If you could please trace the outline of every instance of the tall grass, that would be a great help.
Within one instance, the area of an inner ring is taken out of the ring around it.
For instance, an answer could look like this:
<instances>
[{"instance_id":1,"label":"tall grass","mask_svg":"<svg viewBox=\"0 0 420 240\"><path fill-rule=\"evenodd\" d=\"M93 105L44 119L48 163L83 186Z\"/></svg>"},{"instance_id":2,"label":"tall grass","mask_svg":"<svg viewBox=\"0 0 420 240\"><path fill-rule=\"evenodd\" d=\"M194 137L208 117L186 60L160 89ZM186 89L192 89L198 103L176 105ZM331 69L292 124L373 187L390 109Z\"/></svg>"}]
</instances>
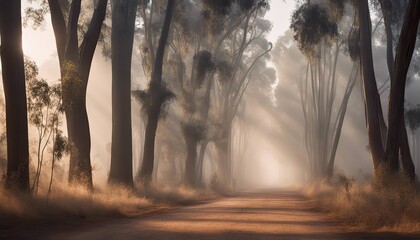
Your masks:
<instances>
[{"instance_id":1,"label":"tall grass","mask_svg":"<svg viewBox=\"0 0 420 240\"><path fill-rule=\"evenodd\" d=\"M312 198L316 198L320 203L322 208L338 216L348 220L352 227L361 230L392 231L401 232L420 232L420 195L418 186L409 182L403 178L396 176L387 179L386 188L373 182L357 182L344 176L338 176L334 180L329 182L323 181L316 183L305 189L306 195Z\"/></svg>"},{"instance_id":2,"label":"tall grass","mask_svg":"<svg viewBox=\"0 0 420 240\"><path fill-rule=\"evenodd\" d=\"M102 188L96 188L93 193L82 188L70 187L63 183L55 183L52 193L48 195L47 187L41 186L37 194L30 195L7 191L0 187L0 225L12 225L16 223L30 223L44 221L55 221L85 218L93 219L138 216L149 212L181 205L196 203L200 201L215 197L216 195L206 190L197 190L180 187L175 188L163 186L158 186L152 187L146 190L137 188L126 188L119 186L109 186Z\"/></svg>"}]
</instances>

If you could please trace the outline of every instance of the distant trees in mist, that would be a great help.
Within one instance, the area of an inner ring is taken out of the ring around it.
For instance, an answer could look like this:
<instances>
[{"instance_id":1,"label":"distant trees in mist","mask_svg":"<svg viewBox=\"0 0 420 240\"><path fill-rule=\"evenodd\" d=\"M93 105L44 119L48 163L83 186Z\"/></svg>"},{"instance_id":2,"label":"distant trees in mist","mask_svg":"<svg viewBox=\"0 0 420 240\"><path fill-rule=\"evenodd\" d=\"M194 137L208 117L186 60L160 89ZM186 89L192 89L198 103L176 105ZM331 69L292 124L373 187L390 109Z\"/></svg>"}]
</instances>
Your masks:
<instances>
[{"instance_id":1,"label":"distant trees in mist","mask_svg":"<svg viewBox=\"0 0 420 240\"><path fill-rule=\"evenodd\" d=\"M303 1L298 9L294 12L291 27L300 50L308 58L308 65L306 75L300 85L300 93L305 122L305 141L312 177L332 176L335 155L348 99L352 89L360 71L362 82L370 150L372 155L375 176L377 180L386 179L388 175L397 173L402 169L403 175L412 181L415 179L414 165L410 151L404 117L405 93L407 74L415 48L418 35L417 31L419 19L418 3L414 1L387 1L372 1L372 5L367 1ZM382 20L385 28L384 36L387 53L388 76L391 80L387 120L386 125L374 70L372 52L372 37ZM332 104L336 99L334 78L337 59L341 48L349 55L354 65L338 111L335 120L331 121L331 113L335 112ZM382 15L374 30L371 21L371 7L376 8ZM329 52L336 47L335 55Z\"/></svg>"},{"instance_id":2,"label":"distant trees in mist","mask_svg":"<svg viewBox=\"0 0 420 240\"><path fill-rule=\"evenodd\" d=\"M305 75L298 84L305 124L305 145L309 161L311 179L333 176L335 158L349 99L359 74L358 57L357 50L352 49L351 44L356 41L354 32L357 27L354 22L349 26L348 14L345 10L345 1L329 1L314 3L306 1L293 13L291 28L294 32L294 38L300 50L304 54L308 61ZM353 64L346 80L343 97L337 96L337 89L343 76L337 76L337 66L342 53L349 54L350 50ZM345 17L345 23L340 24ZM334 109L338 107L338 112Z\"/></svg>"}]
</instances>

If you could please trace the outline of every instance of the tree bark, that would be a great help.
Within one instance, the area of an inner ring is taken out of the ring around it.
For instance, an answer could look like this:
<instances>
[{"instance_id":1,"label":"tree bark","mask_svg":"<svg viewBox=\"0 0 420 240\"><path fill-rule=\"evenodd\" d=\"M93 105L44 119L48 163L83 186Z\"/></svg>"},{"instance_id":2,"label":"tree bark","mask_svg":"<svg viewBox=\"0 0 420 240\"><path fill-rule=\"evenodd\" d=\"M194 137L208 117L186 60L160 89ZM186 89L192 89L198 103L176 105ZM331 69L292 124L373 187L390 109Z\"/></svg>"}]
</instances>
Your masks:
<instances>
[{"instance_id":1,"label":"tree bark","mask_svg":"<svg viewBox=\"0 0 420 240\"><path fill-rule=\"evenodd\" d=\"M367 0L361 0L357 2L358 8L358 14L360 26L360 56L362 77L364 89L364 94L366 103L367 123L369 142L375 172L379 165L385 159L385 153L381 136L380 121L378 114L380 106L380 99L377 88L373 64L372 52L371 33L371 23L368 2Z\"/></svg>"},{"instance_id":2,"label":"tree bark","mask_svg":"<svg viewBox=\"0 0 420 240\"><path fill-rule=\"evenodd\" d=\"M206 139L202 141L199 148L199 153L197 161L197 174L196 178L197 186L203 186L203 172L204 158L207 146L209 142L207 139Z\"/></svg>"},{"instance_id":3,"label":"tree bark","mask_svg":"<svg viewBox=\"0 0 420 240\"><path fill-rule=\"evenodd\" d=\"M29 161L28 138L27 107L24 67L24 63L22 47L21 0L0 0L0 23L1 49L0 49L6 110L7 151L7 170L6 183L10 189L14 190L29 191Z\"/></svg>"},{"instance_id":4,"label":"tree bark","mask_svg":"<svg viewBox=\"0 0 420 240\"><path fill-rule=\"evenodd\" d=\"M218 169L217 173L219 184L229 184L230 163L229 162L230 160L228 155L229 151L228 143L229 145L230 143L227 134L225 136L225 133L223 137L216 142L215 142L217 162Z\"/></svg>"},{"instance_id":5,"label":"tree bark","mask_svg":"<svg viewBox=\"0 0 420 240\"><path fill-rule=\"evenodd\" d=\"M388 0L380 0L379 2L381 6L382 14L383 14L386 33L387 43L387 63L389 75L392 81L396 79L392 79L394 65L393 40L392 24L390 19L392 12L392 2ZM402 120L402 124L400 124L400 128L401 133L399 135L399 148L401 161L404 172L410 180L414 180L415 178L414 166L409 146L406 128L404 119ZM381 118L381 125L385 126L385 121L384 121L382 113L379 113ZM386 134L383 142L386 143ZM386 126L385 128L385 134L387 131ZM404 118L403 113L402 114L401 118Z\"/></svg>"},{"instance_id":6,"label":"tree bark","mask_svg":"<svg viewBox=\"0 0 420 240\"><path fill-rule=\"evenodd\" d=\"M392 71L394 64L393 42L393 40L392 25L390 17L391 17L391 5L390 7L391 2L388 0L380 0L379 2L381 7L381 11L383 16L384 21L387 45L387 63L390 79L392 75Z\"/></svg>"},{"instance_id":7,"label":"tree bark","mask_svg":"<svg viewBox=\"0 0 420 240\"><path fill-rule=\"evenodd\" d=\"M353 89L356 82L357 77L359 73L359 66L357 67L353 67L355 68L349 78L349 82L347 86L345 94L342 101L338 115L339 116L338 121L337 127L335 130L333 137L333 142L331 152L329 158L327 169L327 177L329 178L333 176L335 158L341 133L344 120L346 113L348 102L350 98Z\"/></svg>"},{"instance_id":8,"label":"tree bark","mask_svg":"<svg viewBox=\"0 0 420 240\"><path fill-rule=\"evenodd\" d=\"M79 184L89 189L93 189L92 171L90 159L90 151L91 145L89 125L86 107L86 95L80 101L74 102L65 110L70 143L71 145L70 165L69 174L69 182L72 184Z\"/></svg>"},{"instance_id":9,"label":"tree bark","mask_svg":"<svg viewBox=\"0 0 420 240\"><path fill-rule=\"evenodd\" d=\"M413 159L411 155L410 148L408 143L408 139L406 127L404 122L403 120L400 124L401 128L400 133L400 153L403 170L404 174L407 176L410 181L414 181L416 177L415 171L415 167L413 161Z\"/></svg>"},{"instance_id":10,"label":"tree bark","mask_svg":"<svg viewBox=\"0 0 420 240\"><path fill-rule=\"evenodd\" d=\"M161 34L153 68L152 77L149 88L150 98L151 103L148 110L148 119L146 127L145 135L144 152L142 166L140 173L140 179L146 186L150 184L154 161L154 152L155 138L161 107L163 103L162 94L162 84L163 60L171 23L175 0L168 0L164 22Z\"/></svg>"},{"instance_id":11,"label":"tree bark","mask_svg":"<svg viewBox=\"0 0 420 240\"><path fill-rule=\"evenodd\" d=\"M184 133L184 138L186 147L186 151L187 155L185 165L185 184L191 187L195 187L197 183L196 179L197 161L197 148L198 142L193 136L189 136L188 133Z\"/></svg>"},{"instance_id":12,"label":"tree bark","mask_svg":"<svg viewBox=\"0 0 420 240\"><path fill-rule=\"evenodd\" d=\"M400 124L404 124L403 121L404 101L407 72L410 65L416 42L418 25L419 25L420 15L420 1L410 0L404 20L399 40L391 78L391 88L389 100L388 121L389 126L386 144L386 160L389 165L391 171L398 171L398 153L400 141L400 137L405 135L401 132L402 128Z\"/></svg>"},{"instance_id":13,"label":"tree bark","mask_svg":"<svg viewBox=\"0 0 420 240\"><path fill-rule=\"evenodd\" d=\"M66 43L66 28L64 16L61 7L59 3L59 0L48 0L53 29L56 40L56 46L59 59L59 63L61 68L62 68L64 61L64 54Z\"/></svg>"},{"instance_id":14,"label":"tree bark","mask_svg":"<svg viewBox=\"0 0 420 240\"><path fill-rule=\"evenodd\" d=\"M137 1L127 0L113 0L112 13L112 34L111 38L112 44L112 135L111 158L111 164L110 173L108 181L129 186L133 186L132 167L132 140L131 117L131 64L134 35L134 30L137 6Z\"/></svg>"},{"instance_id":15,"label":"tree bark","mask_svg":"<svg viewBox=\"0 0 420 240\"><path fill-rule=\"evenodd\" d=\"M103 22L105 18L107 4L107 0L99 0L93 14L92 18L80 47L78 43L78 22L81 9L81 0L73 0L71 4L67 27L66 29L64 15L58 0L48 0L56 43L60 66L63 94L63 102L67 124L68 138L70 145L69 183L73 184L76 183L93 190L92 172L90 156L90 150L91 146L90 133L88 118L86 107L86 94L91 65Z\"/></svg>"}]
</instances>

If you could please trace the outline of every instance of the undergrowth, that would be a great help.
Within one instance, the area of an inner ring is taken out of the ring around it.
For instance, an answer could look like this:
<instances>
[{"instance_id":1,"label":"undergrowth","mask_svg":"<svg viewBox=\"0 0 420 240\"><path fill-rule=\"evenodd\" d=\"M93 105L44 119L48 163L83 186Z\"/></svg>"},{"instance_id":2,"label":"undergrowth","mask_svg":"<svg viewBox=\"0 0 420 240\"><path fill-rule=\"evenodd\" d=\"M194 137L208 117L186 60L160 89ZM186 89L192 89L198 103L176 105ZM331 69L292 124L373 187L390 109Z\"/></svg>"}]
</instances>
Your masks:
<instances>
[{"instance_id":1,"label":"undergrowth","mask_svg":"<svg viewBox=\"0 0 420 240\"><path fill-rule=\"evenodd\" d=\"M339 175L328 181L320 181L306 188L304 192L308 197L318 199L322 208L332 213L349 220L355 229L366 230L405 232L420 232L420 194L418 185L410 183L408 180L397 176L387 179L386 188L373 182L357 182L353 179L349 179L343 175Z\"/></svg>"},{"instance_id":2,"label":"undergrowth","mask_svg":"<svg viewBox=\"0 0 420 240\"><path fill-rule=\"evenodd\" d=\"M30 223L46 221L55 221L76 219L93 219L138 216L149 212L181 205L196 203L208 199L216 197L214 193L204 190L196 190L183 187L172 188L163 186L158 186L152 187L147 190L136 188L126 188L119 186L110 186L103 188L97 188L92 192L82 188L70 187L65 184L55 184L52 193L49 195L42 187L37 194L24 194L7 191L0 187L0 226L12 225L16 223Z\"/></svg>"}]
</instances>

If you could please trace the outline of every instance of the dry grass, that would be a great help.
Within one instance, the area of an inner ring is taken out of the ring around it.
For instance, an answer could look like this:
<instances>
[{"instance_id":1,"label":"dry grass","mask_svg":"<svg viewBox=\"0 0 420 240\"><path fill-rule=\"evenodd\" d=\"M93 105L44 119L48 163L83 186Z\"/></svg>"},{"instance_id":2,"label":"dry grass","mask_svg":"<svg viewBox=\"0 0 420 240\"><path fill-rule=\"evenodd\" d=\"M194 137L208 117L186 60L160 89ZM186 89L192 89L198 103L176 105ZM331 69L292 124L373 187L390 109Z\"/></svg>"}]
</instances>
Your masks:
<instances>
[{"instance_id":1,"label":"dry grass","mask_svg":"<svg viewBox=\"0 0 420 240\"><path fill-rule=\"evenodd\" d=\"M417 233L420 232L420 194L417 186L415 186L400 178L389 179L387 188L382 188L370 183L358 183L343 176L339 176L333 181L328 183L324 182L317 183L305 189L305 193L308 197L318 199L323 209L346 219L350 220L356 230L362 230L385 231Z\"/></svg>"},{"instance_id":2,"label":"dry grass","mask_svg":"<svg viewBox=\"0 0 420 240\"><path fill-rule=\"evenodd\" d=\"M155 203L160 205L164 204L175 205L184 205L195 204L204 201L217 198L219 196L214 191L207 189L195 189L183 186L176 187L165 185L156 185L158 186L153 186L147 189L142 188L141 186L137 186L137 192L141 195Z\"/></svg>"},{"instance_id":3,"label":"dry grass","mask_svg":"<svg viewBox=\"0 0 420 240\"><path fill-rule=\"evenodd\" d=\"M205 190L194 190L182 187L174 188L165 187L165 186L152 187L148 190L131 189L115 186L111 186L91 192L81 188L69 187L65 184L55 184L52 192L49 197L45 188L40 187L40 191L35 195L22 194L9 192L0 188L0 226L11 225L17 223L31 223L49 221L56 221L76 219L93 219L138 216L149 212L172 207L179 205L196 203L210 198L214 198L216 195Z\"/></svg>"}]
</instances>

